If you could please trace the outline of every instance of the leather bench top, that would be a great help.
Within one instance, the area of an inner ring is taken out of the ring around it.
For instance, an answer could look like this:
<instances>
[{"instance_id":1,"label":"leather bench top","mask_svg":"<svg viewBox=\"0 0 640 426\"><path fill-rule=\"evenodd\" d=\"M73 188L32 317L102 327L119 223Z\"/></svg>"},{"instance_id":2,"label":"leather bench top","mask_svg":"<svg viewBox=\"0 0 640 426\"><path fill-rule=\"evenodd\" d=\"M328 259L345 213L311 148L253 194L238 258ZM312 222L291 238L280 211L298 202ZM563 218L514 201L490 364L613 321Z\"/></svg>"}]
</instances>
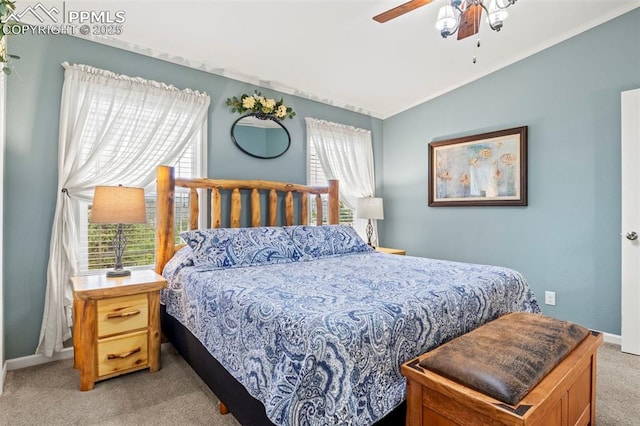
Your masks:
<instances>
[{"instance_id":1,"label":"leather bench top","mask_svg":"<svg viewBox=\"0 0 640 426\"><path fill-rule=\"evenodd\" d=\"M537 314L525 313L511 313L494 320L427 353L421 361L419 366L508 404L515 405L533 388L581 342L588 336L589 330L579 325Z\"/></svg>"}]
</instances>

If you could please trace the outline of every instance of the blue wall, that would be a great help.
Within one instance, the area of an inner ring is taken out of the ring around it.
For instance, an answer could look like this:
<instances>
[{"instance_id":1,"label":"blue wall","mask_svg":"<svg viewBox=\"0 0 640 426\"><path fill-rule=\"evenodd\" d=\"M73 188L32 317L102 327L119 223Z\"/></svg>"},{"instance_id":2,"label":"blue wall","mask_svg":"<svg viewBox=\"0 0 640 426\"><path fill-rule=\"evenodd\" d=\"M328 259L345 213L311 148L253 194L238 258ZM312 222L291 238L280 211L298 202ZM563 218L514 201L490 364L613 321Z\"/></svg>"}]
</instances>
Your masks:
<instances>
[{"instance_id":1,"label":"blue wall","mask_svg":"<svg viewBox=\"0 0 640 426\"><path fill-rule=\"evenodd\" d=\"M306 182L306 146L304 117L314 117L372 130L377 170L381 170L382 121L364 115L293 96L255 87L248 84L72 37L62 36L26 36L10 38L10 51L22 57L12 65L14 73L8 80L7 134L4 202L5 211L4 289L5 339L6 358L10 359L34 353L38 340L44 302L50 236L56 197L58 130L60 99L63 77L62 62L82 63L124 74L146 78L207 92L212 98L209 114L208 173L211 177L279 180L300 183ZM278 159L262 160L250 157L235 147L230 138L230 128L238 115L232 114L224 103L226 98L260 89L265 95L276 98L284 97L286 104L296 111L297 117L283 121L291 134L292 147ZM382 175L378 172L377 183L380 188Z\"/></svg>"},{"instance_id":2,"label":"blue wall","mask_svg":"<svg viewBox=\"0 0 640 426\"><path fill-rule=\"evenodd\" d=\"M620 334L620 154L620 91L640 87L640 8L465 86L385 120L383 132L383 159L385 218L380 224L384 245L404 248L413 255L508 266L521 271L543 302L545 290L557 291L557 306L543 306L544 313L614 334ZM524 125L529 126L529 207L427 207L428 142Z\"/></svg>"}]
</instances>

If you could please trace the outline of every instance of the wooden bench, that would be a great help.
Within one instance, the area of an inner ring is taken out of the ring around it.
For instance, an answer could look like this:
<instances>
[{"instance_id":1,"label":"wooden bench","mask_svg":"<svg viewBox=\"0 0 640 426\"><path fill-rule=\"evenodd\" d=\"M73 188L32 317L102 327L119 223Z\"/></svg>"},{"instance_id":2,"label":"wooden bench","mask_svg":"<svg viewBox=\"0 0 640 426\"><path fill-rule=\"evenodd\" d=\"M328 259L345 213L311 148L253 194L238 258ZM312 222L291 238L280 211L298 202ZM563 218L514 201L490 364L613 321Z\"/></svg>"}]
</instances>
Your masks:
<instances>
[{"instance_id":1,"label":"wooden bench","mask_svg":"<svg viewBox=\"0 0 640 426\"><path fill-rule=\"evenodd\" d=\"M501 347L495 343L480 342L473 334L500 320L510 328L516 318L525 319L522 315L536 315L519 313L507 315L402 365L401 372L407 379L407 411L406 426L431 425L437 426L460 425L511 425L542 426L595 425L596 367L597 350L603 340L602 333L590 332L585 329L586 337L557 364L550 365L551 370L516 403L510 404L462 384L466 380L452 380L421 366L429 364L425 358L436 356L450 360L450 364L461 362L451 357L452 351L462 348L470 350L462 353L463 360L466 355L471 368L475 370L475 380L485 378L489 385L500 381L489 374L484 374L478 366L485 362L490 370L496 367L490 363L503 353ZM478 351L469 346L456 345L456 340L463 338L467 345L477 343ZM527 352L517 354L517 358L527 358ZM544 345L541 350L534 351L538 355L545 352ZM447 352L435 353L444 347ZM504 388L503 383L498 383L498 388Z\"/></svg>"}]
</instances>

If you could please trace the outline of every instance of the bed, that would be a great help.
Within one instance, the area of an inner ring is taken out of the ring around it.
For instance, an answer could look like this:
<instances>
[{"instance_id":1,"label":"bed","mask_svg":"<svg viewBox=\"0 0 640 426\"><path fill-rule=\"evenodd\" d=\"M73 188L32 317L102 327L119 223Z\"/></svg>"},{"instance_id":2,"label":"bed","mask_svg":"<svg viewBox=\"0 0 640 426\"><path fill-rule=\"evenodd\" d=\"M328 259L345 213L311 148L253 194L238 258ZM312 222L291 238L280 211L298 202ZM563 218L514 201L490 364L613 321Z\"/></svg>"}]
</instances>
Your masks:
<instances>
[{"instance_id":1,"label":"bed","mask_svg":"<svg viewBox=\"0 0 640 426\"><path fill-rule=\"evenodd\" d=\"M379 253L367 246L349 226L338 225L338 183L334 181L324 188L259 181L183 180L174 178L172 168L158 167L157 258L156 270L165 274L169 284L162 294L162 331L221 401L221 411L230 410L241 424L313 425L395 423L405 397L405 381L399 370L400 364L510 311L539 312L537 301L520 273L506 268ZM191 198L190 231L181 234L187 244L175 245L173 206L175 186L187 188ZM321 194L327 194L329 226L307 226L308 198L313 196L320 212L324 202ZM199 190L211 197L211 229L197 229ZM222 227L223 191L229 191L229 227ZM241 229L243 191L250 202L250 214L244 216L252 227ZM263 215L260 206L265 198L270 210ZM260 226L264 215L268 226ZM278 213L278 205L284 206L284 212Z\"/></svg>"}]
</instances>

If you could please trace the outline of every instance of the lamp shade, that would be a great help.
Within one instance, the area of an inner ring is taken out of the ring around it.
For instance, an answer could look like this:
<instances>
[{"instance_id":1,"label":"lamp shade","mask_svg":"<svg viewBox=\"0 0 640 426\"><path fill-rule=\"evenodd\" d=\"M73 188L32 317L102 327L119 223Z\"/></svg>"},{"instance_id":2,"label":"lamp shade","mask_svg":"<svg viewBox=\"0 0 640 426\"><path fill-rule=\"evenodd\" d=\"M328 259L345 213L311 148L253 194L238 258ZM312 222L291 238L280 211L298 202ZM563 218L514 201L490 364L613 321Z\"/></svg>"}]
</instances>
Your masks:
<instances>
[{"instance_id":1,"label":"lamp shade","mask_svg":"<svg viewBox=\"0 0 640 426\"><path fill-rule=\"evenodd\" d=\"M146 210L144 192L144 188L138 188L118 186L97 186L95 189L90 221L93 223L131 224L140 223L146 223Z\"/></svg>"},{"instance_id":2,"label":"lamp shade","mask_svg":"<svg viewBox=\"0 0 640 426\"><path fill-rule=\"evenodd\" d=\"M384 219L383 208L383 198L367 197L362 198L358 198L356 205L356 218L367 219Z\"/></svg>"},{"instance_id":3,"label":"lamp shade","mask_svg":"<svg viewBox=\"0 0 640 426\"><path fill-rule=\"evenodd\" d=\"M436 28L441 31L444 29L451 31L455 28L457 24L457 20L456 13L452 6L448 5L444 5L439 9L438 16L436 22Z\"/></svg>"}]
</instances>

